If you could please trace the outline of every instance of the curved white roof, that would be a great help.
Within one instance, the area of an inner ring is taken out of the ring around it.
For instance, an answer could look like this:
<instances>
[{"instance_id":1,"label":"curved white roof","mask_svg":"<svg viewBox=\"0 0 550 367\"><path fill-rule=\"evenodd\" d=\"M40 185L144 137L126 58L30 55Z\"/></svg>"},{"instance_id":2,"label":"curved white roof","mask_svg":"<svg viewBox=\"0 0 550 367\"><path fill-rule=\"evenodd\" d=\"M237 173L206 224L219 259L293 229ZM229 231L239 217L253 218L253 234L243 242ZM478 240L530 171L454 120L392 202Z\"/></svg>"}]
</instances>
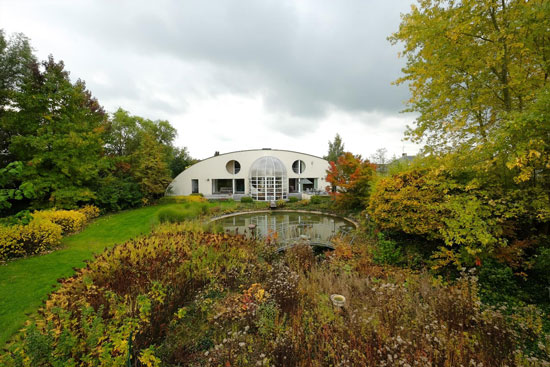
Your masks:
<instances>
[{"instance_id":1,"label":"curved white roof","mask_svg":"<svg viewBox=\"0 0 550 367\"><path fill-rule=\"evenodd\" d=\"M230 182L237 180L241 192L244 179L244 194L248 195L250 191L249 181L253 172L262 173L258 176L264 176L270 172L279 177L285 177L287 188L290 180L297 178L309 178L319 189L323 190L327 184L325 180L326 171L329 167L328 161L314 155L287 150L265 149L244 150L215 155L200 161L189 167L178 175L169 186L168 195L189 195L195 190L207 196L212 195L216 188L213 182L220 184L221 180L225 180L221 185L227 189L232 184L233 188L232 193L236 192L236 184ZM299 173L293 172L292 167L296 160L302 160L305 164L305 169ZM237 161L240 169L236 170L227 168L235 167L234 163L227 164L231 161ZM296 182L291 185L297 187Z\"/></svg>"}]
</instances>

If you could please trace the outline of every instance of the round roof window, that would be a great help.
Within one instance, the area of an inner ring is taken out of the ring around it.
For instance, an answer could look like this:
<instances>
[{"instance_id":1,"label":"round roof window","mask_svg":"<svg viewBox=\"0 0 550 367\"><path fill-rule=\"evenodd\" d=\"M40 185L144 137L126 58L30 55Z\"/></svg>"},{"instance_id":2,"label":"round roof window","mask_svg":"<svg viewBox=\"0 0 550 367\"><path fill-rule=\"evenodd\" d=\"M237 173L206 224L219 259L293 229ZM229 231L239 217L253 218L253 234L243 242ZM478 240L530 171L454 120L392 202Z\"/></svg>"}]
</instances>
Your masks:
<instances>
[{"instance_id":1,"label":"round roof window","mask_svg":"<svg viewBox=\"0 0 550 367\"><path fill-rule=\"evenodd\" d=\"M295 174L300 174L304 172L306 167L304 162L301 160L297 160L293 162L292 167L293 172L297 173Z\"/></svg>"},{"instance_id":2,"label":"round roof window","mask_svg":"<svg viewBox=\"0 0 550 367\"><path fill-rule=\"evenodd\" d=\"M226 166L226 170L231 174L236 174L240 172L241 166L239 162L235 160L231 160L227 162Z\"/></svg>"}]
</instances>

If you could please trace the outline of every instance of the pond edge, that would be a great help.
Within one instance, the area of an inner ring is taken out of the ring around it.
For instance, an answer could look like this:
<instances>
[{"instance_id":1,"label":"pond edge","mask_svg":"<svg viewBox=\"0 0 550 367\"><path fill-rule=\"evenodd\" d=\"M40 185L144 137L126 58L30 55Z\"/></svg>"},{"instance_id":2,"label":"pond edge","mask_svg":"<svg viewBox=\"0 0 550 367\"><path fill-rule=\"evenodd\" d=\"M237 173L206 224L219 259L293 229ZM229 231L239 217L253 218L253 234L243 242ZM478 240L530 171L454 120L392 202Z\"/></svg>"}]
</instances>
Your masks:
<instances>
[{"instance_id":1,"label":"pond edge","mask_svg":"<svg viewBox=\"0 0 550 367\"><path fill-rule=\"evenodd\" d=\"M248 214L271 213L286 212L293 213L297 213L312 214L329 216L337 218L343 219L351 223L355 226L355 229L359 229L359 223L354 220L350 218L335 214L318 211L304 210L282 209L271 210L269 209L261 209L263 210L244 211L226 214L219 216L211 218L208 222L209 223L219 220L235 216Z\"/></svg>"}]
</instances>

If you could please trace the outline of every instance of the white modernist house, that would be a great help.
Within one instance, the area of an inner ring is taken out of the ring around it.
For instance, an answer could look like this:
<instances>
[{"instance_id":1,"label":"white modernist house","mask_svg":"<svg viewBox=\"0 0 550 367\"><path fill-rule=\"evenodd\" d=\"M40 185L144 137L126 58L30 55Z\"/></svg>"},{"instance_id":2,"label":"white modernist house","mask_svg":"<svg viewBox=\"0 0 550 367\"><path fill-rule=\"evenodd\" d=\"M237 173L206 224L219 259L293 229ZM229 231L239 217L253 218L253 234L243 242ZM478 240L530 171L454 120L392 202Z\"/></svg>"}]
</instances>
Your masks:
<instances>
[{"instance_id":1,"label":"white modernist house","mask_svg":"<svg viewBox=\"0 0 550 367\"><path fill-rule=\"evenodd\" d=\"M299 196L303 193L312 194L321 194L325 192L326 183L326 171L329 167L328 161L314 155L290 151L266 148L262 149L247 150L215 155L191 166L178 175L169 186L166 195L171 196L189 195L195 193L200 193L207 197L232 197L238 199L243 196L249 196L256 200L262 200L266 201L286 199L290 196Z\"/></svg>"}]
</instances>

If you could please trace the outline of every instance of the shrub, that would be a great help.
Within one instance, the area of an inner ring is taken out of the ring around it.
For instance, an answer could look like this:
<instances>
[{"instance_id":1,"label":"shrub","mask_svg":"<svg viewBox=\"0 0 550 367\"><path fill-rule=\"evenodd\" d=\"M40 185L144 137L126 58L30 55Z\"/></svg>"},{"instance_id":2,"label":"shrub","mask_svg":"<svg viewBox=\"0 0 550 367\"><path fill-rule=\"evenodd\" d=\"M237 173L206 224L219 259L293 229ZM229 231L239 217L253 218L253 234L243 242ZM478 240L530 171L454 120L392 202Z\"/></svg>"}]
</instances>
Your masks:
<instances>
[{"instance_id":1,"label":"shrub","mask_svg":"<svg viewBox=\"0 0 550 367\"><path fill-rule=\"evenodd\" d=\"M382 265L384 264L395 265L401 262L403 259L401 248L397 247L396 242L390 239L386 239L382 233L379 233L378 240L375 248L373 251L373 261L378 264Z\"/></svg>"},{"instance_id":2,"label":"shrub","mask_svg":"<svg viewBox=\"0 0 550 367\"><path fill-rule=\"evenodd\" d=\"M277 200L276 203L277 208L283 208L287 205L286 204L285 200L280 199L282 200Z\"/></svg>"},{"instance_id":3,"label":"shrub","mask_svg":"<svg viewBox=\"0 0 550 367\"><path fill-rule=\"evenodd\" d=\"M0 260L4 260L12 257L16 257L25 255L22 243L18 241L20 235L20 231L21 225L14 226L0 226Z\"/></svg>"},{"instance_id":4,"label":"shrub","mask_svg":"<svg viewBox=\"0 0 550 367\"><path fill-rule=\"evenodd\" d=\"M64 233L68 233L75 232L81 229L85 224L87 219L86 215L80 212L72 210L49 210L45 211L37 211L32 214L33 218L41 220L46 220L59 225Z\"/></svg>"},{"instance_id":5,"label":"shrub","mask_svg":"<svg viewBox=\"0 0 550 367\"><path fill-rule=\"evenodd\" d=\"M166 365L188 365L184 358L195 358L193 365L204 365L196 352L213 347L213 334L205 334L202 326L196 330L187 323L208 322L209 318L224 311L212 308L213 301L223 298L223 288L216 285L216 281L225 278L231 269L246 281L252 277L243 272L242 264L257 264L253 255L254 243L239 236L205 233L198 230L188 231L197 224L186 224L163 226L151 236L134 240L109 250L78 271L76 276L64 280L59 290L52 294L39 313L40 321L29 324L10 352L0 355L0 366L63 366L76 365L74 361L86 361L85 365L126 366L131 344L132 365L160 366L157 347L165 338L176 341L161 347L167 356ZM266 293L260 285L236 283L231 292L241 294L234 299L235 311L247 316L247 310L253 311L264 302ZM264 312L266 330L270 330L269 309Z\"/></svg>"},{"instance_id":6,"label":"shrub","mask_svg":"<svg viewBox=\"0 0 550 367\"><path fill-rule=\"evenodd\" d=\"M100 212L99 208L93 205L87 205L77 210L79 212L85 215L86 217L86 221L90 221L92 219L97 218L100 214Z\"/></svg>"},{"instance_id":7,"label":"shrub","mask_svg":"<svg viewBox=\"0 0 550 367\"><path fill-rule=\"evenodd\" d=\"M290 196L288 199L289 203L295 203L299 201L300 199L298 197L294 196Z\"/></svg>"},{"instance_id":8,"label":"shrub","mask_svg":"<svg viewBox=\"0 0 550 367\"><path fill-rule=\"evenodd\" d=\"M379 181L370 197L369 213L381 230L398 231L408 234L425 236L429 239L440 238L439 230L443 227L441 202L443 202L444 194L440 184L424 170L410 170Z\"/></svg>"},{"instance_id":9,"label":"shrub","mask_svg":"<svg viewBox=\"0 0 550 367\"><path fill-rule=\"evenodd\" d=\"M310 204L320 204L322 203L322 199L320 196L316 195L315 195L310 198Z\"/></svg>"},{"instance_id":10,"label":"shrub","mask_svg":"<svg viewBox=\"0 0 550 367\"><path fill-rule=\"evenodd\" d=\"M254 201L251 197L245 196L244 196L240 199L241 203L253 203Z\"/></svg>"},{"instance_id":11,"label":"shrub","mask_svg":"<svg viewBox=\"0 0 550 367\"><path fill-rule=\"evenodd\" d=\"M109 212L114 212L137 207L143 204L142 203L143 195L138 184L132 178L126 178L122 179L114 176L108 176L98 182L98 187L96 190L96 198L94 202L97 206Z\"/></svg>"},{"instance_id":12,"label":"shrub","mask_svg":"<svg viewBox=\"0 0 550 367\"><path fill-rule=\"evenodd\" d=\"M188 196L184 196L185 200L189 202L207 202L207 199L204 198L203 194L197 193L199 194L192 194Z\"/></svg>"},{"instance_id":13,"label":"shrub","mask_svg":"<svg viewBox=\"0 0 550 367\"><path fill-rule=\"evenodd\" d=\"M62 236L62 227L47 220L38 220L34 219L27 225L18 225L6 227L0 226L0 259L4 260L10 258L39 253L57 246L60 244Z\"/></svg>"},{"instance_id":14,"label":"shrub","mask_svg":"<svg viewBox=\"0 0 550 367\"><path fill-rule=\"evenodd\" d=\"M47 250L59 245L61 241L63 228L59 225L48 221L32 220L27 226L23 226L20 231L20 239L27 254L32 254Z\"/></svg>"},{"instance_id":15,"label":"shrub","mask_svg":"<svg viewBox=\"0 0 550 367\"><path fill-rule=\"evenodd\" d=\"M175 204L196 203L203 203L209 201L201 194L190 194L192 195L184 196L183 195L177 196L165 196L159 199L159 203L162 204L170 204L177 203Z\"/></svg>"},{"instance_id":16,"label":"shrub","mask_svg":"<svg viewBox=\"0 0 550 367\"><path fill-rule=\"evenodd\" d=\"M198 210L199 209L201 215L208 215L210 212L210 208L208 204L204 203L203 203L198 206Z\"/></svg>"},{"instance_id":17,"label":"shrub","mask_svg":"<svg viewBox=\"0 0 550 367\"><path fill-rule=\"evenodd\" d=\"M178 223L187 220L191 219L195 216L195 212L189 209L169 208L161 208L157 213L157 217L160 223Z\"/></svg>"}]
</instances>

